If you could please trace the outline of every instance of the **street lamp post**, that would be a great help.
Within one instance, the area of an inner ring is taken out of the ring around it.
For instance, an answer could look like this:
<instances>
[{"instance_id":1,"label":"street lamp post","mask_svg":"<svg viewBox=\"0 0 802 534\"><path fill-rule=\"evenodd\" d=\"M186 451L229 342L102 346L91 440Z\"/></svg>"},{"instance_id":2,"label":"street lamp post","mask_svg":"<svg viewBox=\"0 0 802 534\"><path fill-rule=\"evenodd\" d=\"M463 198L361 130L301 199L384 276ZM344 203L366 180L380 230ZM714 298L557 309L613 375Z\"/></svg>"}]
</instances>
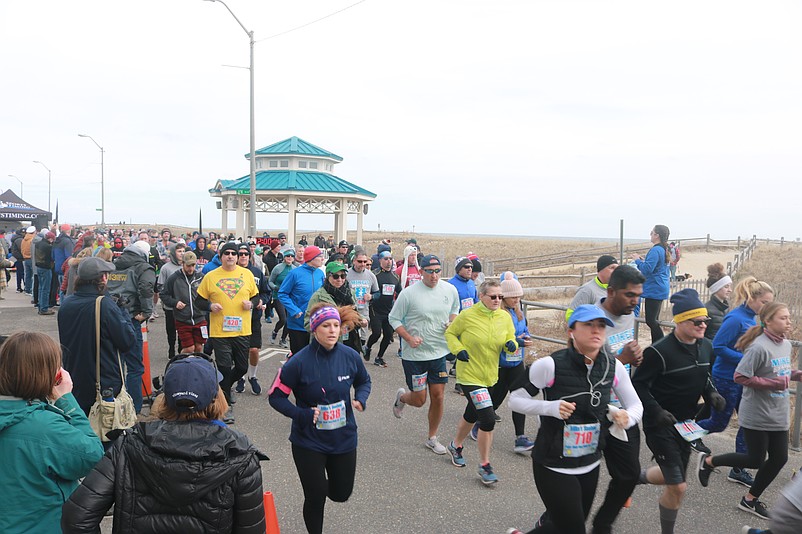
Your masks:
<instances>
[{"instance_id":1,"label":"street lamp post","mask_svg":"<svg viewBox=\"0 0 802 534\"><path fill-rule=\"evenodd\" d=\"M104 177L104 148L94 140L91 136L84 134L78 134L79 137L89 138L100 150L101 154L101 225L105 227L105 200Z\"/></svg>"},{"instance_id":2,"label":"street lamp post","mask_svg":"<svg viewBox=\"0 0 802 534\"><path fill-rule=\"evenodd\" d=\"M250 74L250 185L249 220L249 235L256 236L256 191L255 168L255 129L254 96L254 32L247 29L223 0L205 0L208 1L221 3L228 11L249 37L250 45L250 64L249 68Z\"/></svg>"},{"instance_id":3,"label":"street lamp post","mask_svg":"<svg viewBox=\"0 0 802 534\"><path fill-rule=\"evenodd\" d=\"M48 210L50 213L51 209L51 171L43 162L36 160L32 161L41 165L47 170L48 174Z\"/></svg>"},{"instance_id":4,"label":"street lamp post","mask_svg":"<svg viewBox=\"0 0 802 534\"><path fill-rule=\"evenodd\" d=\"M20 198L24 198L23 182L17 176L10 174L8 176L16 179L20 184Z\"/></svg>"}]
</instances>

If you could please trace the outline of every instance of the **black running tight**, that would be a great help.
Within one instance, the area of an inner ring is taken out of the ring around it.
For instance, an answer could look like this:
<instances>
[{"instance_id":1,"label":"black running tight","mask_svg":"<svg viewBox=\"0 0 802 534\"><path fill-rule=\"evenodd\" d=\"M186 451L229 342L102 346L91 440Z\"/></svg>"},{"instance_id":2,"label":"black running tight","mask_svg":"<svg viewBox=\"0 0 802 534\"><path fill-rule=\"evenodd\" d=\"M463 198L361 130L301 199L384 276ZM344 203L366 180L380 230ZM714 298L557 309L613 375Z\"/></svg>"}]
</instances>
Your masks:
<instances>
[{"instance_id":1,"label":"black running tight","mask_svg":"<svg viewBox=\"0 0 802 534\"><path fill-rule=\"evenodd\" d=\"M763 492L776 477L788 460L788 431L765 431L743 428L748 454L732 453L714 456L711 460L714 466L726 466L742 468L758 468L754 481L749 492L755 497L760 497Z\"/></svg>"},{"instance_id":2,"label":"black running tight","mask_svg":"<svg viewBox=\"0 0 802 534\"><path fill-rule=\"evenodd\" d=\"M323 522L326 497L336 502L346 502L352 493L354 484L357 454L356 449L350 452L342 454L325 454L297 446L293 444L292 451L294 462L300 479L304 494L303 514L305 525L309 534L321 534L323 530Z\"/></svg>"},{"instance_id":3,"label":"black running tight","mask_svg":"<svg viewBox=\"0 0 802 534\"><path fill-rule=\"evenodd\" d=\"M644 298L644 305L645 321L650 330L652 343L654 343L663 337L664 337L664 333L658 323L663 300Z\"/></svg>"},{"instance_id":4,"label":"black running tight","mask_svg":"<svg viewBox=\"0 0 802 534\"><path fill-rule=\"evenodd\" d=\"M538 492L547 510L547 517L543 524L530 531L528 534L541 533L570 534L586 534L585 523L591 509L597 486L599 474L598 466L588 473L579 475L570 475L555 472L533 461L533 473Z\"/></svg>"}]
</instances>

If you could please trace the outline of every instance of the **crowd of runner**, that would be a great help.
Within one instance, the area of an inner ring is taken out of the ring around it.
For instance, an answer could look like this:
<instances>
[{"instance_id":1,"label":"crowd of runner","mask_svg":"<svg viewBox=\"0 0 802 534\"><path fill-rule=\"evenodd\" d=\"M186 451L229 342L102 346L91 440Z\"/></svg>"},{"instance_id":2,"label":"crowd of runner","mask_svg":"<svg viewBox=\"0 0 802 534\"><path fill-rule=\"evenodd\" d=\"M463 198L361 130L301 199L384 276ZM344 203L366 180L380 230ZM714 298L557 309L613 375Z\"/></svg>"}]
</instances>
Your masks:
<instances>
[{"instance_id":1,"label":"crowd of runner","mask_svg":"<svg viewBox=\"0 0 802 534\"><path fill-rule=\"evenodd\" d=\"M174 237L170 229L93 231L63 225L38 231L34 226L0 239L3 256L16 266L17 292L29 294L40 315L56 315L62 348L28 333L13 334L0 348L0 454L20 459L0 474L0 483L32 478L0 506L0 532L92 532L113 504L115 532L177 528L195 532L264 532L259 461L267 458L233 427L236 393L263 394L258 375L263 323L267 324L270 345L286 350L288 358L267 390L270 406L291 420L292 455L304 493L303 520L309 533L323 532L325 501L347 502L353 490L357 459L356 413L365 410L371 392L370 361L378 369L389 368L387 351L397 333L403 381L390 408L397 419L429 402L423 445L461 469L467 466L465 439L477 440L475 470L484 486L498 485L501 478L491 464L494 430L507 394L515 431L514 452L531 454L534 485L545 507L528 532L584 533L596 493L602 457L612 480L591 523L594 534L611 532L616 519L640 484L663 485L655 517L663 534L673 533L687 487L688 465L705 488L718 467L731 467L726 479L749 488L737 507L769 522L770 531L744 527L744 532L802 532L802 476L790 483L772 508L759 499L788 461L789 382L802 380L802 373L791 368L790 308L776 301L770 284L745 276L735 286L719 264L709 267L707 304L690 287L669 295L669 281L677 261L668 244L669 228L658 224L651 232L652 248L626 265L606 254L597 259L597 276L579 289L566 311L567 348L533 360L531 326L520 303L525 291L515 272L485 279L479 257L470 252L453 260L454 277L442 280L445 259L424 252L411 238L398 256L387 239L375 251L320 235L291 244L283 233L242 238L199 233ZM142 411L143 332L159 315L161 302L170 358L150 420L100 436L90 422L97 403L129 394L136 413ZM439 440L449 375L464 398L464 411L449 440ZM740 428L731 451L711 451L702 437L725 429L735 411ZM643 347L637 336L636 317L643 308L652 343ZM664 299L669 299L674 328L667 331L657 322ZM175 483L191 473L201 495L183 495ZM640 465L641 430L655 465ZM534 440L525 432L526 414L540 421ZM48 437L43 424L58 429Z\"/></svg>"}]
</instances>

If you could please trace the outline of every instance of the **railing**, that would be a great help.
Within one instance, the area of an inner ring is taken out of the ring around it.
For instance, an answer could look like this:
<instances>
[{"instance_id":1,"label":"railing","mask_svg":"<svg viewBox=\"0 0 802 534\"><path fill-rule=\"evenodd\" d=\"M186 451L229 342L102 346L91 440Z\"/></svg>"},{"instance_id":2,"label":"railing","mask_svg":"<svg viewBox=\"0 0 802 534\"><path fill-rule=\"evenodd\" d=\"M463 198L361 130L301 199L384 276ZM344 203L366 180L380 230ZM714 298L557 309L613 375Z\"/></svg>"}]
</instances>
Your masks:
<instances>
[{"instance_id":1,"label":"railing","mask_svg":"<svg viewBox=\"0 0 802 534\"><path fill-rule=\"evenodd\" d=\"M794 402L795 407L794 416L791 429L790 436L791 443L790 448L797 452L802 451L802 447L800 443L802 431L802 383L797 382L795 390L790 390L790 393L795 396ZM522 300L521 303L523 308L524 316L528 318L528 312L529 308L544 309L550 309L564 312L567 310L567 306L534 301ZM558 339L532 334L531 338L547 342L562 345L568 345L566 340ZM797 353L797 368L802 371L802 360L798 356L799 348L802 347L802 342L795 340L789 340L793 348ZM646 322L640 317L636 317L634 337L638 340L639 330L639 325ZM672 330L675 325L673 322L659 321L660 326ZM632 371L634 374L634 367Z\"/></svg>"}]
</instances>

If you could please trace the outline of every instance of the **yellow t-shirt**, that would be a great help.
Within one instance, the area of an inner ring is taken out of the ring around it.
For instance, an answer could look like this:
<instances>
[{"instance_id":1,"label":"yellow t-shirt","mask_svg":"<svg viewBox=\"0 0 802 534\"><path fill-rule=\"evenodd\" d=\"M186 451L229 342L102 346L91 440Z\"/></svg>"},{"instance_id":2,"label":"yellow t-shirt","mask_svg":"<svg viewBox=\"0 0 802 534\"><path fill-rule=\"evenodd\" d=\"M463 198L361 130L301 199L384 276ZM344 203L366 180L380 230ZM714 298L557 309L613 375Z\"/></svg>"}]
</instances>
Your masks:
<instances>
[{"instance_id":1,"label":"yellow t-shirt","mask_svg":"<svg viewBox=\"0 0 802 534\"><path fill-rule=\"evenodd\" d=\"M228 271L220 267L206 274L203 278L198 288L198 295L206 299L211 303L220 303L223 307L222 312L210 313L209 330L210 337L223 338L251 335L251 310L243 310L243 301L248 301L258 294L253 273L246 269L236 265L234 270Z\"/></svg>"}]
</instances>

